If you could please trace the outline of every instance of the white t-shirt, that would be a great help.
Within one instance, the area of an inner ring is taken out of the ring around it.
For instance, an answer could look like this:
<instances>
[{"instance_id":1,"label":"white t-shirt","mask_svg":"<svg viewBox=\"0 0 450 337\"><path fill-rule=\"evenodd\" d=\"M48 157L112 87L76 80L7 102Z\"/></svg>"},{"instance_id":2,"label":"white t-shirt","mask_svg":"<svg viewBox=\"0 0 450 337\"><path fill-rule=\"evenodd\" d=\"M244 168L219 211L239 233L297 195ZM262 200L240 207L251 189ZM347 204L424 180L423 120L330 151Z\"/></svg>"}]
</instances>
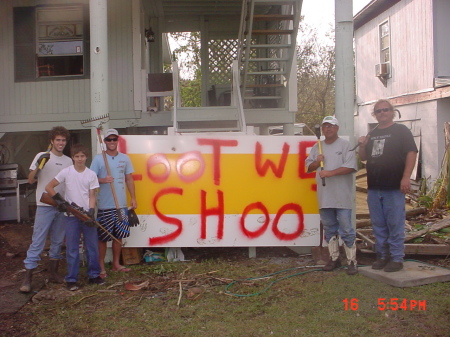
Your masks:
<instances>
[{"instance_id":1,"label":"white t-shirt","mask_svg":"<svg viewBox=\"0 0 450 337\"><path fill-rule=\"evenodd\" d=\"M94 189L99 188L98 180L96 175L93 171L86 167L83 172L78 172L73 165L64 169L57 174L55 178L61 184L65 185L65 198L67 202L71 203L73 202L85 210L89 210L89 194L90 190Z\"/></svg>"},{"instance_id":2,"label":"white t-shirt","mask_svg":"<svg viewBox=\"0 0 450 337\"><path fill-rule=\"evenodd\" d=\"M55 155L54 153L50 152L50 158L43 168L39 173L37 181L36 198L36 204L39 206L47 206L51 207L50 205L40 202L40 199L45 190L46 185L63 169L72 165L72 159L65 155L59 156ZM35 156L29 169L32 171L36 169L37 167L36 163L38 159L44 152L40 152ZM60 185L55 188L56 192L60 193L61 196L64 197L65 193L64 185Z\"/></svg>"}]
</instances>

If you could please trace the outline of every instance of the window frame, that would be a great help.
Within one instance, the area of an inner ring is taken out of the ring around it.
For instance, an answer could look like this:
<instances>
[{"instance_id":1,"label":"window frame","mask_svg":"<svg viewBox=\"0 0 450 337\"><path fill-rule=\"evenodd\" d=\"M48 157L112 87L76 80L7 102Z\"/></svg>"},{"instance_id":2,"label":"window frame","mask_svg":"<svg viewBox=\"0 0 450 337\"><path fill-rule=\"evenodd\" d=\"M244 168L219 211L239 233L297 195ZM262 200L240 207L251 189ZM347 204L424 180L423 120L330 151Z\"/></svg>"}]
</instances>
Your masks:
<instances>
[{"instance_id":1,"label":"window frame","mask_svg":"<svg viewBox=\"0 0 450 337\"><path fill-rule=\"evenodd\" d=\"M379 60L381 64L387 64L388 66L388 76L386 77L390 78L391 76L391 64L392 58L391 39L391 35L390 22L389 18L387 19L382 21L378 26L378 31L379 53ZM388 27L387 28L387 34L384 34L383 29L384 26ZM383 39L385 39L388 38L387 46L384 42ZM386 60L386 55L389 55L388 60Z\"/></svg>"},{"instance_id":2,"label":"window frame","mask_svg":"<svg viewBox=\"0 0 450 337\"><path fill-rule=\"evenodd\" d=\"M13 11L14 21L14 56L15 82L33 82L50 81L69 80L90 79L90 45L89 8L87 4L73 4L63 5L44 5L25 7L14 7ZM39 76L38 63L39 56L37 52L39 40L38 37L38 18L37 20L38 9L47 8L65 8L81 7L83 15L82 22L83 20L82 54L83 74L51 76Z\"/></svg>"}]
</instances>

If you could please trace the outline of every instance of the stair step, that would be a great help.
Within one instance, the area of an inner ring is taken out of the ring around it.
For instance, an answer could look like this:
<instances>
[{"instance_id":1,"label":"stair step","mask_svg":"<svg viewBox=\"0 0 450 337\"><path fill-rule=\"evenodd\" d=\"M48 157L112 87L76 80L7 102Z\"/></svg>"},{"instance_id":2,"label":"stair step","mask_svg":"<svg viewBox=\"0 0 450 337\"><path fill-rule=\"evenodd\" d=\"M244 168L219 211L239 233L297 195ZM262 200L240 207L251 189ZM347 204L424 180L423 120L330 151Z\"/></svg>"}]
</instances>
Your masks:
<instances>
[{"instance_id":1,"label":"stair step","mask_svg":"<svg viewBox=\"0 0 450 337\"><path fill-rule=\"evenodd\" d=\"M277 83L279 84L248 84L244 86L247 88L270 88L285 87L283 86L285 85Z\"/></svg>"},{"instance_id":2,"label":"stair step","mask_svg":"<svg viewBox=\"0 0 450 337\"><path fill-rule=\"evenodd\" d=\"M253 21L272 21L289 20L293 20L294 18L294 16L293 15L273 14L265 14L267 15L262 14L260 15L254 15L253 17Z\"/></svg>"},{"instance_id":3,"label":"stair step","mask_svg":"<svg viewBox=\"0 0 450 337\"><path fill-rule=\"evenodd\" d=\"M273 62L271 61L278 62L285 62L289 60L288 58L252 58L247 60L249 61L247 62ZM245 61L244 59L243 61Z\"/></svg>"},{"instance_id":4,"label":"stair step","mask_svg":"<svg viewBox=\"0 0 450 337\"><path fill-rule=\"evenodd\" d=\"M253 30L252 33L252 35L288 35L293 33L293 30ZM247 35L247 33L244 34Z\"/></svg>"},{"instance_id":5,"label":"stair step","mask_svg":"<svg viewBox=\"0 0 450 337\"><path fill-rule=\"evenodd\" d=\"M239 119L238 112L236 107L226 106L216 106L212 107L183 107L177 108L177 122L212 121L236 121Z\"/></svg>"},{"instance_id":6,"label":"stair step","mask_svg":"<svg viewBox=\"0 0 450 337\"><path fill-rule=\"evenodd\" d=\"M263 100L272 99L280 99L283 97L279 96L244 96L244 99L247 100L254 100L259 99Z\"/></svg>"},{"instance_id":7,"label":"stair step","mask_svg":"<svg viewBox=\"0 0 450 337\"><path fill-rule=\"evenodd\" d=\"M249 72L246 74L251 75L282 75L286 74L286 71L262 71L260 72Z\"/></svg>"},{"instance_id":8,"label":"stair step","mask_svg":"<svg viewBox=\"0 0 450 337\"><path fill-rule=\"evenodd\" d=\"M253 44L255 45L251 45L250 48L269 48L267 49L276 48L290 48L293 46L289 44Z\"/></svg>"},{"instance_id":9,"label":"stair step","mask_svg":"<svg viewBox=\"0 0 450 337\"><path fill-rule=\"evenodd\" d=\"M239 124L237 121L188 121L184 122L177 122L177 131L182 132L221 132L240 131Z\"/></svg>"}]
</instances>

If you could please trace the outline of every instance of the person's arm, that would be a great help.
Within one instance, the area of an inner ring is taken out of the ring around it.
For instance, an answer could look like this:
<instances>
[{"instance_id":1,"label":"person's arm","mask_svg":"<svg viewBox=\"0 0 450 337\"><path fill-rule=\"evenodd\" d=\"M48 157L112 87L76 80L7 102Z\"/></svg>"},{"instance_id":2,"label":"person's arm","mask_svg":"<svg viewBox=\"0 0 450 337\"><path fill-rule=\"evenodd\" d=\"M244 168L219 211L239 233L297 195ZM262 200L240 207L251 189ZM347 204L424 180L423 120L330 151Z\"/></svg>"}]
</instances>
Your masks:
<instances>
[{"instance_id":1,"label":"person's arm","mask_svg":"<svg viewBox=\"0 0 450 337\"><path fill-rule=\"evenodd\" d=\"M400 188L402 192L406 194L410 189L410 178L416 162L417 152L413 151L411 151L407 153L405 163L405 167L403 172L403 176L400 184Z\"/></svg>"},{"instance_id":2,"label":"person's arm","mask_svg":"<svg viewBox=\"0 0 450 337\"><path fill-rule=\"evenodd\" d=\"M361 161L366 161L367 159L366 148L369 138L368 136L363 136L359 138L358 141L360 143L358 151L359 157Z\"/></svg>"},{"instance_id":3,"label":"person's arm","mask_svg":"<svg viewBox=\"0 0 450 337\"><path fill-rule=\"evenodd\" d=\"M126 185L130 195L131 200L130 204L132 209L136 209L137 207L137 203L135 193L135 187L133 178L131 173L125 175L125 179Z\"/></svg>"},{"instance_id":4,"label":"person's arm","mask_svg":"<svg viewBox=\"0 0 450 337\"><path fill-rule=\"evenodd\" d=\"M90 189L89 192L89 209L95 209L96 203L96 195L95 193L96 189Z\"/></svg>"},{"instance_id":5,"label":"person's arm","mask_svg":"<svg viewBox=\"0 0 450 337\"><path fill-rule=\"evenodd\" d=\"M30 184L34 184L37 180L35 179L35 175L37 171L37 168L31 171L30 172L28 176L28 183Z\"/></svg>"},{"instance_id":6,"label":"person's arm","mask_svg":"<svg viewBox=\"0 0 450 337\"><path fill-rule=\"evenodd\" d=\"M342 175L350 174L356 172L353 168L342 167L332 170L323 170L319 172L320 177L323 178L331 177L335 176Z\"/></svg>"},{"instance_id":7,"label":"person's arm","mask_svg":"<svg viewBox=\"0 0 450 337\"><path fill-rule=\"evenodd\" d=\"M316 159L316 160L311 163L308 167L308 173L315 171L320 167L320 162L324 160L324 156L320 154L319 154Z\"/></svg>"},{"instance_id":8,"label":"person's arm","mask_svg":"<svg viewBox=\"0 0 450 337\"><path fill-rule=\"evenodd\" d=\"M56 194L55 187L59 185L60 183L57 179L53 178L47 185L45 188L45 191L52 197Z\"/></svg>"}]
</instances>

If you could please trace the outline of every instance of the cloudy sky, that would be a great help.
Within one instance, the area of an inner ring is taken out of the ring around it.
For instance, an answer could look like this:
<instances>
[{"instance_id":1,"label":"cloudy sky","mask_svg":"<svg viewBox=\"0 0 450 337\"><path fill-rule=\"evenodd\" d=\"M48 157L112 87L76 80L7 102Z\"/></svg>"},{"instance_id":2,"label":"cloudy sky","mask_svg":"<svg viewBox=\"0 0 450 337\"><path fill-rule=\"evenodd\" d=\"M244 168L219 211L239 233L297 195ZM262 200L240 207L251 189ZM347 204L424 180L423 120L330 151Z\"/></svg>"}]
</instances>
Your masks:
<instances>
[{"instance_id":1,"label":"cloudy sky","mask_svg":"<svg viewBox=\"0 0 450 337\"><path fill-rule=\"evenodd\" d=\"M305 17L305 22L309 25L317 28L319 32L324 31L322 32L328 31L329 24L332 24L334 27L334 14L335 0L303 0L302 13ZM369 0L353 0L353 13L354 15L362 9L366 5L371 1Z\"/></svg>"}]
</instances>

